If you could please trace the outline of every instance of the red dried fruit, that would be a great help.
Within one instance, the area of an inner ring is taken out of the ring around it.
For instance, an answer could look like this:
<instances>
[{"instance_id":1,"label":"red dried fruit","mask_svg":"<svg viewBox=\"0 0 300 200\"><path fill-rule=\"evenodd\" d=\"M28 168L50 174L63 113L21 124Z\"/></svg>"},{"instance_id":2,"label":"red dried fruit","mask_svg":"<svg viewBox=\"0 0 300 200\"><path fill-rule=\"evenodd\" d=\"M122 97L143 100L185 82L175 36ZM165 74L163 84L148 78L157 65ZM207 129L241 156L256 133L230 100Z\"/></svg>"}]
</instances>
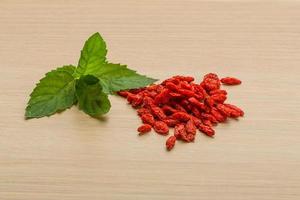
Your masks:
<instances>
[{"instance_id":1,"label":"red dried fruit","mask_svg":"<svg viewBox=\"0 0 300 200\"><path fill-rule=\"evenodd\" d=\"M178 93L172 92L169 93L169 94L171 98L176 99L180 99L184 97L184 96Z\"/></svg>"},{"instance_id":2,"label":"red dried fruit","mask_svg":"<svg viewBox=\"0 0 300 200\"><path fill-rule=\"evenodd\" d=\"M180 88L185 89L190 91L194 91L192 89L192 87L187 81L183 81L181 82L180 83Z\"/></svg>"},{"instance_id":3,"label":"red dried fruit","mask_svg":"<svg viewBox=\"0 0 300 200\"><path fill-rule=\"evenodd\" d=\"M195 135L196 133L196 127L193 121L193 120L190 119L186 124L185 126L186 132L187 134L191 134Z\"/></svg>"},{"instance_id":4,"label":"red dried fruit","mask_svg":"<svg viewBox=\"0 0 300 200\"><path fill-rule=\"evenodd\" d=\"M143 103L144 107L150 108L151 107L154 105L154 100L150 97L146 96L143 100Z\"/></svg>"},{"instance_id":5,"label":"red dried fruit","mask_svg":"<svg viewBox=\"0 0 300 200\"><path fill-rule=\"evenodd\" d=\"M165 104L162 108L163 112L167 115L170 115L178 111L170 106L166 105Z\"/></svg>"},{"instance_id":6,"label":"red dried fruit","mask_svg":"<svg viewBox=\"0 0 300 200\"><path fill-rule=\"evenodd\" d=\"M182 107L179 103L175 103L173 104L172 102L172 104L175 108L177 111L184 112L186 113L187 112L183 106Z\"/></svg>"},{"instance_id":7,"label":"red dried fruit","mask_svg":"<svg viewBox=\"0 0 300 200\"><path fill-rule=\"evenodd\" d=\"M238 85L242 83L241 80L238 79L233 77L225 77L227 78L222 78L221 81L223 84L228 85Z\"/></svg>"},{"instance_id":8,"label":"red dried fruit","mask_svg":"<svg viewBox=\"0 0 300 200\"><path fill-rule=\"evenodd\" d=\"M202 121L204 125L211 127L212 127L212 122L211 121L207 119L203 119Z\"/></svg>"},{"instance_id":9,"label":"red dried fruit","mask_svg":"<svg viewBox=\"0 0 300 200\"><path fill-rule=\"evenodd\" d=\"M148 114L143 114L141 117L143 123L150 124L150 125L154 125L155 121L154 117L152 116L154 115Z\"/></svg>"},{"instance_id":10,"label":"red dried fruit","mask_svg":"<svg viewBox=\"0 0 300 200\"><path fill-rule=\"evenodd\" d=\"M186 132L184 124L177 124L174 129L174 135L177 139L181 139L182 137L182 136L186 135Z\"/></svg>"},{"instance_id":11,"label":"red dried fruit","mask_svg":"<svg viewBox=\"0 0 300 200\"><path fill-rule=\"evenodd\" d=\"M178 93L186 97L192 97L196 94L194 92L186 89L178 89Z\"/></svg>"},{"instance_id":12,"label":"red dried fruit","mask_svg":"<svg viewBox=\"0 0 300 200\"><path fill-rule=\"evenodd\" d=\"M215 100L212 98L207 96L205 99L205 104L209 106L210 107L214 107L215 103Z\"/></svg>"},{"instance_id":13,"label":"red dried fruit","mask_svg":"<svg viewBox=\"0 0 300 200\"><path fill-rule=\"evenodd\" d=\"M194 116L198 118L201 118L201 113L198 108L194 107L192 107L191 111Z\"/></svg>"},{"instance_id":14,"label":"red dried fruit","mask_svg":"<svg viewBox=\"0 0 300 200\"><path fill-rule=\"evenodd\" d=\"M201 124L202 124L201 120L199 118L192 116L191 117L191 118L193 121L196 127L197 127Z\"/></svg>"},{"instance_id":15,"label":"red dried fruit","mask_svg":"<svg viewBox=\"0 0 300 200\"><path fill-rule=\"evenodd\" d=\"M216 118L211 114L205 113L203 113L201 114L202 118L203 118L210 121L212 123L217 123L218 122Z\"/></svg>"},{"instance_id":16,"label":"red dried fruit","mask_svg":"<svg viewBox=\"0 0 300 200\"><path fill-rule=\"evenodd\" d=\"M119 95L126 98L128 95L128 91L119 91L118 94Z\"/></svg>"},{"instance_id":17,"label":"red dried fruit","mask_svg":"<svg viewBox=\"0 0 300 200\"><path fill-rule=\"evenodd\" d=\"M141 127L138 127L137 131L141 134L139 135L144 134L150 132L152 127L150 127L152 126L148 124L144 124L140 126Z\"/></svg>"},{"instance_id":18,"label":"red dried fruit","mask_svg":"<svg viewBox=\"0 0 300 200\"><path fill-rule=\"evenodd\" d=\"M162 109L159 107L155 106L151 106L151 108L150 108L152 112L152 114L158 118L158 119L162 120L166 118L166 116Z\"/></svg>"},{"instance_id":19,"label":"red dried fruit","mask_svg":"<svg viewBox=\"0 0 300 200\"><path fill-rule=\"evenodd\" d=\"M212 99L216 102L221 103L225 103L223 102L227 99L226 95L220 94L215 94L211 96L211 100Z\"/></svg>"},{"instance_id":20,"label":"red dried fruit","mask_svg":"<svg viewBox=\"0 0 300 200\"><path fill-rule=\"evenodd\" d=\"M244 116L244 111L240 108L234 105L228 104L223 104L226 106L234 110L235 110L240 113L240 116Z\"/></svg>"},{"instance_id":21,"label":"red dried fruit","mask_svg":"<svg viewBox=\"0 0 300 200\"><path fill-rule=\"evenodd\" d=\"M219 78L217 74L213 73L208 73L210 74L206 74L204 77L204 79L211 78L212 79L219 80Z\"/></svg>"},{"instance_id":22,"label":"red dried fruit","mask_svg":"<svg viewBox=\"0 0 300 200\"><path fill-rule=\"evenodd\" d=\"M224 115L228 117L231 116L231 112L234 111L234 110L222 104L218 104L217 107L218 110Z\"/></svg>"},{"instance_id":23,"label":"red dried fruit","mask_svg":"<svg viewBox=\"0 0 300 200\"><path fill-rule=\"evenodd\" d=\"M204 104L205 103L200 102L200 101L193 97L192 97L187 100L194 106L202 110L205 110L206 108Z\"/></svg>"},{"instance_id":24,"label":"red dried fruit","mask_svg":"<svg viewBox=\"0 0 300 200\"><path fill-rule=\"evenodd\" d=\"M188 141L189 142L193 142L195 139L195 134L188 134L186 137Z\"/></svg>"},{"instance_id":25,"label":"red dried fruit","mask_svg":"<svg viewBox=\"0 0 300 200\"><path fill-rule=\"evenodd\" d=\"M172 77L180 81L187 81L189 83L195 80L193 79L195 78L188 76L181 76L177 75L177 76Z\"/></svg>"},{"instance_id":26,"label":"red dried fruit","mask_svg":"<svg viewBox=\"0 0 300 200\"><path fill-rule=\"evenodd\" d=\"M165 135L168 134L169 130L169 129L166 123L162 121L156 121L154 124L153 129L159 134Z\"/></svg>"},{"instance_id":27,"label":"red dried fruit","mask_svg":"<svg viewBox=\"0 0 300 200\"><path fill-rule=\"evenodd\" d=\"M199 84L194 83L194 78L186 76L175 76L168 79L159 84L154 84L144 88L117 92L120 96L125 97L132 106L138 109L137 112L144 124L139 127L138 130L141 134L148 132L152 128L158 133L164 135L168 134L169 130L169 127L174 127L174 136L169 137L166 143L167 150L171 150L174 146L177 139L186 142L190 142L194 141L196 134L196 127L202 132L211 137L215 134L212 125L215 125L219 122L224 122L228 117L237 118L243 116L244 112L239 108L233 105L224 103L226 100L227 91L220 89L221 81L225 84L239 84L239 80L235 80L235 78L225 78L220 81L217 75L212 73L210 73L204 76L203 81Z\"/></svg>"},{"instance_id":28,"label":"red dried fruit","mask_svg":"<svg viewBox=\"0 0 300 200\"><path fill-rule=\"evenodd\" d=\"M169 100L169 99L171 96L169 95L170 91L169 89L164 89L160 92L162 93L160 93L154 98L154 102L156 105L163 104L167 103Z\"/></svg>"},{"instance_id":29,"label":"red dried fruit","mask_svg":"<svg viewBox=\"0 0 300 200\"><path fill-rule=\"evenodd\" d=\"M176 141L176 137L175 136L171 136L167 139L166 144L167 151L168 149L170 152L171 148L172 150L175 145Z\"/></svg>"},{"instance_id":30,"label":"red dried fruit","mask_svg":"<svg viewBox=\"0 0 300 200\"><path fill-rule=\"evenodd\" d=\"M226 121L226 116L223 116L216 108L212 108L211 113L216 119L218 122L222 122Z\"/></svg>"},{"instance_id":31,"label":"red dried fruit","mask_svg":"<svg viewBox=\"0 0 300 200\"><path fill-rule=\"evenodd\" d=\"M218 90L213 90L209 92L210 95L219 94L227 95L227 92L224 90L216 89Z\"/></svg>"},{"instance_id":32,"label":"red dried fruit","mask_svg":"<svg viewBox=\"0 0 300 200\"><path fill-rule=\"evenodd\" d=\"M190 115L184 112L177 112L171 115L172 120L173 119L178 120L182 122L186 122L190 119Z\"/></svg>"},{"instance_id":33,"label":"red dried fruit","mask_svg":"<svg viewBox=\"0 0 300 200\"><path fill-rule=\"evenodd\" d=\"M198 128L199 130L205 134L210 137L214 137L213 136L215 133L215 131L209 126L201 124Z\"/></svg>"},{"instance_id":34,"label":"red dried fruit","mask_svg":"<svg viewBox=\"0 0 300 200\"><path fill-rule=\"evenodd\" d=\"M173 83L171 82L166 82L166 84L165 84L168 89L172 91L177 92L179 88Z\"/></svg>"},{"instance_id":35,"label":"red dried fruit","mask_svg":"<svg viewBox=\"0 0 300 200\"><path fill-rule=\"evenodd\" d=\"M164 119L163 122L165 122L169 127L173 127L177 125L179 122L178 120L172 119Z\"/></svg>"},{"instance_id":36,"label":"red dried fruit","mask_svg":"<svg viewBox=\"0 0 300 200\"><path fill-rule=\"evenodd\" d=\"M151 114L151 111L149 109L145 108L141 108L137 110L138 115L141 116L144 114Z\"/></svg>"}]
</instances>

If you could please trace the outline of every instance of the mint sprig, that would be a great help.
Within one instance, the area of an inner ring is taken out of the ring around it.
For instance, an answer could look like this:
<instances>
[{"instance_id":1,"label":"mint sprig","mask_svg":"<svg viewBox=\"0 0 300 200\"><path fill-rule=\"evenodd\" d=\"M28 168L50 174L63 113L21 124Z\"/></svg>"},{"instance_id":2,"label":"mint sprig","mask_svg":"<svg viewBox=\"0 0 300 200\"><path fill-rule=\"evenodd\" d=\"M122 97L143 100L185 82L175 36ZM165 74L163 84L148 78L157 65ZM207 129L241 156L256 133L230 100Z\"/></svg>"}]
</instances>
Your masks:
<instances>
[{"instance_id":1,"label":"mint sprig","mask_svg":"<svg viewBox=\"0 0 300 200\"><path fill-rule=\"evenodd\" d=\"M107 50L105 42L99 33L95 33L84 44L77 67L71 65L60 67L47 73L36 86L30 95L30 99L26 108L25 117L28 118L38 118L51 115L59 111L62 111L70 107L78 102L78 107L87 114L93 117L98 117L106 113L110 110L111 105L107 94L113 94L118 91L128 89L144 87L158 80L151 78L139 74L135 71L130 69L125 65L109 63L106 58Z\"/></svg>"}]
</instances>

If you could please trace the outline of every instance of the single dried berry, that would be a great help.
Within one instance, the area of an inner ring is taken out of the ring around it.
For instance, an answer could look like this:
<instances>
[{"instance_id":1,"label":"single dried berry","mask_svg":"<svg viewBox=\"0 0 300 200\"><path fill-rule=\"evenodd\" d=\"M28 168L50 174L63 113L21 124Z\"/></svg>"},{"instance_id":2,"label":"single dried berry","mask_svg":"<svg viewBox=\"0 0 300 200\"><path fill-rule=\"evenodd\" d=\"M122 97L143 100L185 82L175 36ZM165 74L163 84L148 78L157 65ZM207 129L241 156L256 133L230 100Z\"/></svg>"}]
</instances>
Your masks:
<instances>
[{"instance_id":1,"label":"single dried berry","mask_svg":"<svg viewBox=\"0 0 300 200\"><path fill-rule=\"evenodd\" d=\"M218 90L213 90L209 92L210 95L219 94L227 95L227 91L226 90L216 89Z\"/></svg>"},{"instance_id":2,"label":"single dried berry","mask_svg":"<svg viewBox=\"0 0 300 200\"><path fill-rule=\"evenodd\" d=\"M162 108L163 112L167 115L170 115L178 111L172 107L168 105L164 105Z\"/></svg>"},{"instance_id":3,"label":"single dried berry","mask_svg":"<svg viewBox=\"0 0 300 200\"><path fill-rule=\"evenodd\" d=\"M158 133L164 135L168 134L169 130L169 129L166 123L162 121L156 121L154 124L153 129Z\"/></svg>"},{"instance_id":4,"label":"single dried berry","mask_svg":"<svg viewBox=\"0 0 300 200\"><path fill-rule=\"evenodd\" d=\"M178 139L179 139L183 136L186 135L186 132L184 124L177 124L174 129L174 136Z\"/></svg>"},{"instance_id":5,"label":"single dried berry","mask_svg":"<svg viewBox=\"0 0 300 200\"><path fill-rule=\"evenodd\" d=\"M190 115L184 112L177 112L173 114L172 113L171 118L182 122L186 122L190 119Z\"/></svg>"},{"instance_id":6,"label":"single dried berry","mask_svg":"<svg viewBox=\"0 0 300 200\"><path fill-rule=\"evenodd\" d=\"M155 121L154 117L152 116L154 115L148 114L143 114L141 117L143 123L150 124L150 125L154 125Z\"/></svg>"},{"instance_id":7,"label":"single dried berry","mask_svg":"<svg viewBox=\"0 0 300 200\"><path fill-rule=\"evenodd\" d=\"M165 122L169 127L173 127L180 123L178 120L172 119L164 119L163 122Z\"/></svg>"},{"instance_id":8,"label":"single dried berry","mask_svg":"<svg viewBox=\"0 0 300 200\"><path fill-rule=\"evenodd\" d=\"M215 94L210 97L210 98L214 100L215 102L220 103L225 103L223 102L227 99L226 95L222 94Z\"/></svg>"},{"instance_id":9,"label":"single dried berry","mask_svg":"<svg viewBox=\"0 0 300 200\"><path fill-rule=\"evenodd\" d=\"M222 78L221 81L223 84L228 85L237 85L241 84L241 80L238 79L233 77L225 77L227 78Z\"/></svg>"},{"instance_id":10,"label":"single dried berry","mask_svg":"<svg viewBox=\"0 0 300 200\"><path fill-rule=\"evenodd\" d=\"M160 107L156 106L151 106L151 110L153 115L157 117L158 119L162 120L166 118L166 116L162 109Z\"/></svg>"},{"instance_id":11,"label":"single dried berry","mask_svg":"<svg viewBox=\"0 0 300 200\"><path fill-rule=\"evenodd\" d=\"M234 105L228 104L223 104L226 106L234 110L235 110L240 113L240 116L244 116L244 111L238 107Z\"/></svg>"},{"instance_id":12,"label":"single dried berry","mask_svg":"<svg viewBox=\"0 0 300 200\"><path fill-rule=\"evenodd\" d=\"M179 88L177 87L178 86L171 82L166 82L166 87L170 90L176 92L177 92Z\"/></svg>"},{"instance_id":13,"label":"single dried berry","mask_svg":"<svg viewBox=\"0 0 300 200\"><path fill-rule=\"evenodd\" d=\"M175 136L171 136L167 139L166 144L167 151L168 149L170 152L171 148L172 150L175 145L176 141L176 137Z\"/></svg>"},{"instance_id":14,"label":"single dried berry","mask_svg":"<svg viewBox=\"0 0 300 200\"><path fill-rule=\"evenodd\" d=\"M160 92L162 93L160 93L154 98L154 102L156 105L163 104L167 103L169 100L169 99L171 96L169 95L170 91L169 89L164 89Z\"/></svg>"},{"instance_id":15,"label":"single dried berry","mask_svg":"<svg viewBox=\"0 0 300 200\"><path fill-rule=\"evenodd\" d=\"M188 100L191 104L199 109L204 110L207 108L205 106L204 103L200 102L200 101L193 97L189 98Z\"/></svg>"},{"instance_id":16,"label":"single dried berry","mask_svg":"<svg viewBox=\"0 0 300 200\"><path fill-rule=\"evenodd\" d=\"M137 110L138 115L141 116L144 114L151 114L151 111L149 109L145 108L141 108Z\"/></svg>"},{"instance_id":17,"label":"single dried berry","mask_svg":"<svg viewBox=\"0 0 300 200\"><path fill-rule=\"evenodd\" d=\"M186 136L188 141L191 142L193 142L195 139L195 134L189 134Z\"/></svg>"},{"instance_id":18,"label":"single dried berry","mask_svg":"<svg viewBox=\"0 0 300 200\"><path fill-rule=\"evenodd\" d=\"M215 118L218 122L222 122L226 121L226 116L222 115L216 108L212 108L211 113Z\"/></svg>"},{"instance_id":19,"label":"single dried berry","mask_svg":"<svg viewBox=\"0 0 300 200\"><path fill-rule=\"evenodd\" d=\"M205 134L210 137L213 137L215 133L215 132L212 128L212 127L205 125L201 124L198 128L199 128L199 130Z\"/></svg>"},{"instance_id":20,"label":"single dried berry","mask_svg":"<svg viewBox=\"0 0 300 200\"><path fill-rule=\"evenodd\" d=\"M152 129L151 125L147 124L144 124L139 127L137 128L139 129L137 129L140 134L144 134L151 131L151 127Z\"/></svg>"},{"instance_id":21,"label":"single dried berry","mask_svg":"<svg viewBox=\"0 0 300 200\"><path fill-rule=\"evenodd\" d=\"M187 135L188 134L190 134L195 135L196 133L196 127L193 121L193 120L190 119L186 124L185 127Z\"/></svg>"}]
</instances>

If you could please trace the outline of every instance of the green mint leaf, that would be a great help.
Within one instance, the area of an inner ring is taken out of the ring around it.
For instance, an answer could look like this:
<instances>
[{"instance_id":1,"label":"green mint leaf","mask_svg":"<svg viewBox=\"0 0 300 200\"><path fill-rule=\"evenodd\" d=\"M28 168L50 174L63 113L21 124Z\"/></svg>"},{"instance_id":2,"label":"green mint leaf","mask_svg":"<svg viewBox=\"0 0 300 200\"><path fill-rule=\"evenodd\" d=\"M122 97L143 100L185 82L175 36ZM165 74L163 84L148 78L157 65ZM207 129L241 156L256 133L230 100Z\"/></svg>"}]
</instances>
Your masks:
<instances>
[{"instance_id":1,"label":"green mint leaf","mask_svg":"<svg viewBox=\"0 0 300 200\"><path fill-rule=\"evenodd\" d=\"M137 88L144 87L158 80L156 79L150 78L143 75L138 74L135 70L128 69L126 65L108 63L104 63L94 75L100 80L100 84L101 84L103 88L103 92L107 93L107 94L122 90Z\"/></svg>"},{"instance_id":2,"label":"green mint leaf","mask_svg":"<svg viewBox=\"0 0 300 200\"><path fill-rule=\"evenodd\" d=\"M75 78L78 78L83 75L87 75L89 74L91 75L98 71L101 64L105 63L106 61L106 57L107 51L105 42L99 33L98 32L94 34L86 41L84 46L81 52L81 55L79 60L78 65L74 74Z\"/></svg>"},{"instance_id":3,"label":"green mint leaf","mask_svg":"<svg viewBox=\"0 0 300 200\"><path fill-rule=\"evenodd\" d=\"M77 81L76 86L76 94L78 101L79 108L89 115L93 117L98 117L106 113L110 110L111 105L107 95L103 93L101 85L99 84L99 80L95 77L91 75L87 75L82 77Z\"/></svg>"},{"instance_id":4,"label":"green mint leaf","mask_svg":"<svg viewBox=\"0 0 300 200\"><path fill-rule=\"evenodd\" d=\"M51 115L58 111L61 111L72 106L76 100L75 95L75 81L72 75L74 73L75 67L70 65L71 66L64 66L51 71L46 74L44 78L42 78L30 95L31 97L28 103L25 114L25 118L38 118Z\"/></svg>"}]
</instances>

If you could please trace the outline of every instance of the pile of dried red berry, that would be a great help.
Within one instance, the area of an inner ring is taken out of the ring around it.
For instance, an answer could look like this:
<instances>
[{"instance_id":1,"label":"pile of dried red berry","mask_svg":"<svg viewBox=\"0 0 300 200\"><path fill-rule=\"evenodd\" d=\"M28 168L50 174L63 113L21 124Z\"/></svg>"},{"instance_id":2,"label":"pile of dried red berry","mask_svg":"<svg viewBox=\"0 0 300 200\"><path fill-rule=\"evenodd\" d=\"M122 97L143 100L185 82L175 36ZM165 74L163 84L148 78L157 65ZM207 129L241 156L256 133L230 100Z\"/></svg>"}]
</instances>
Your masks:
<instances>
[{"instance_id":1,"label":"pile of dried red berry","mask_svg":"<svg viewBox=\"0 0 300 200\"><path fill-rule=\"evenodd\" d=\"M174 147L176 140L181 140L185 142L190 142L194 141L197 128L199 130L208 136L212 137L215 133L212 127L218 123L225 122L228 117L235 118L243 116L244 112L236 106L230 104L224 103L227 98L227 91L220 89L221 83L228 85L236 85L241 84L241 80L230 77L219 79L217 75L212 73L210 73L204 76L203 81L199 84L193 82L195 78L188 76L175 76L168 79L159 84L154 84L144 88L125 91L121 91L117 94L128 99L126 100L135 108L143 123L138 129L140 135L150 132L152 128L159 134L166 135L169 133L169 127L174 127L174 135L169 137L166 142L166 147L169 151Z\"/></svg>"}]
</instances>

